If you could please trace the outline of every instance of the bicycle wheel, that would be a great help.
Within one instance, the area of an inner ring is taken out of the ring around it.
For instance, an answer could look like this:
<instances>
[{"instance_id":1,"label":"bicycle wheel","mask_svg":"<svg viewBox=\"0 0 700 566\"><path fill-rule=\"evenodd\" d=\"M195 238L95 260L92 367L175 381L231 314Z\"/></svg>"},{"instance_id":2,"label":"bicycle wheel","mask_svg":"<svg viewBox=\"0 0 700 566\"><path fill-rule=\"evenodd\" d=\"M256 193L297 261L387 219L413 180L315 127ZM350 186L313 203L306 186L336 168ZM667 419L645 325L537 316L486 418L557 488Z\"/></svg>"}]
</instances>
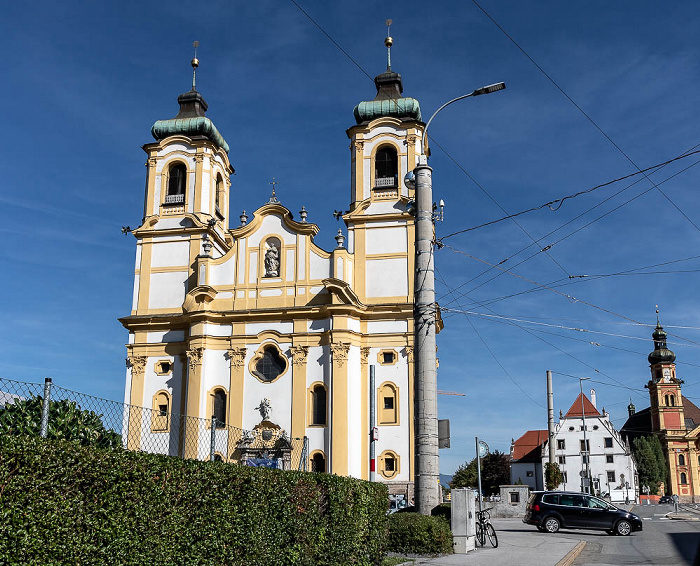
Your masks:
<instances>
[{"instance_id":1,"label":"bicycle wheel","mask_svg":"<svg viewBox=\"0 0 700 566\"><path fill-rule=\"evenodd\" d=\"M481 523L477 522L476 525L476 541L475 541L477 546L483 546L485 542L483 529Z\"/></svg>"},{"instance_id":2,"label":"bicycle wheel","mask_svg":"<svg viewBox=\"0 0 700 566\"><path fill-rule=\"evenodd\" d=\"M494 528L492 524L488 523L485 527L485 531L488 537L490 542L495 549L498 545L498 541L496 533Z\"/></svg>"}]
</instances>

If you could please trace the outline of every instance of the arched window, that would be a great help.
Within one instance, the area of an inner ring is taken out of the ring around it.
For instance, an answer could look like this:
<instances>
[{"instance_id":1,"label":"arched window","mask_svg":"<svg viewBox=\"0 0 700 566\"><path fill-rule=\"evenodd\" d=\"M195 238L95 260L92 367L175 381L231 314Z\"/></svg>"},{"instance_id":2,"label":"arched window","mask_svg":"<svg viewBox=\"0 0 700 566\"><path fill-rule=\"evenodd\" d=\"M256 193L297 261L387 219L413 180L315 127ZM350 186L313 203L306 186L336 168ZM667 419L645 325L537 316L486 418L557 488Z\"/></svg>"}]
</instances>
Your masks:
<instances>
[{"instance_id":1,"label":"arched window","mask_svg":"<svg viewBox=\"0 0 700 566\"><path fill-rule=\"evenodd\" d=\"M378 407L379 425L399 424L399 407L398 390L396 386L390 383L384 383L378 390L378 397L377 401Z\"/></svg>"},{"instance_id":2,"label":"arched window","mask_svg":"<svg viewBox=\"0 0 700 566\"><path fill-rule=\"evenodd\" d=\"M686 473L682 472L680 475L680 484L684 485L687 484L687 477Z\"/></svg>"},{"instance_id":3,"label":"arched window","mask_svg":"<svg viewBox=\"0 0 700 566\"><path fill-rule=\"evenodd\" d=\"M164 391L158 391L153 397L151 417L151 428L152 432L169 432L169 427L170 401L170 396L168 392Z\"/></svg>"},{"instance_id":4,"label":"arched window","mask_svg":"<svg viewBox=\"0 0 700 566\"><path fill-rule=\"evenodd\" d=\"M311 457L311 471L315 472L326 473L326 460L323 452L319 451L314 453Z\"/></svg>"},{"instance_id":5,"label":"arched window","mask_svg":"<svg viewBox=\"0 0 700 566\"><path fill-rule=\"evenodd\" d=\"M680 454L678 457L678 462L679 466L685 466L685 458L683 454Z\"/></svg>"},{"instance_id":6,"label":"arched window","mask_svg":"<svg viewBox=\"0 0 700 566\"><path fill-rule=\"evenodd\" d=\"M187 175L187 171L185 165L181 163L176 163L169 168L168 177L168 186L165 203L168 204L173 204L184 203L185 191Z\"/></svg>"},{"instance_id":7,"label":"arched window","mask_svg":"<svg viewBox=\"0 0 700 566\"><path fill-rule=\"evenodd\" d=\"M665 395L665 404L666 406L670 406L669 397L669 395Z\"/></svg>"},{"instance_id":8,"label":"arched window","mask_svg":"<svg viewBox=\"0 0 700 566\"><path fill-rule=\"evenodd\" d=\"M675 397L674 395L670 395L670 406L675 406Z\"/></svg>"},{"instance_id":9,"label":"arched window","mask_svg":"<svg viewBox=\"0 0 700 566\"><path fill-rule=\"evenodd\" d=\"M214 392L213 401L213 415L216 420L216 424L217 428L222 428L226 426L226 394L223 389L218 389Z\"/></svg>"},{"instance_id":10,"label":"arched window","mask_svg":"<svg viewBox=\"0 0 700 566\"><path fill-rule=\"evenodd\" d=\"M326 389L324 385L319 384L314 386L311 392L311 425L321 425L325 427L327 418L327 400Z\"/></svg>"},{"instance_id":11,"label":"arched window","mask_svg":"<svg viewBox=\"0 0 700 566\"><path fill-rule=\"evenodd\" d=\"M375 187L393 187L397 186L398 176L398 159L396 149L390 146L385 146L378 150L375 157Z\"/></svg>"},{"instance_id":12,"label":"arched window","mask_svg":"<svg viewBox=\"0 0 700 566\"><path fill-rule=\"evenodd\" d=\"M217 212L220 212L221 204L220 204L223 191L223 181L222 177L219 173L216 178L215 195L215 208Z\"/></svg>"},{"instance_id":13,"label":"arched window","mask_svg":"<svg viewBox=\"0 0 700 566\"><path fill-rule=\"evenodd\" d=\"M263 347L262 351L259 350L255 357L251 361L250 372L264 382L272 382L285 372L288 366L286 358L282 354L276 346L272 344L268 344Z\"/></svg>"}]
</instances>

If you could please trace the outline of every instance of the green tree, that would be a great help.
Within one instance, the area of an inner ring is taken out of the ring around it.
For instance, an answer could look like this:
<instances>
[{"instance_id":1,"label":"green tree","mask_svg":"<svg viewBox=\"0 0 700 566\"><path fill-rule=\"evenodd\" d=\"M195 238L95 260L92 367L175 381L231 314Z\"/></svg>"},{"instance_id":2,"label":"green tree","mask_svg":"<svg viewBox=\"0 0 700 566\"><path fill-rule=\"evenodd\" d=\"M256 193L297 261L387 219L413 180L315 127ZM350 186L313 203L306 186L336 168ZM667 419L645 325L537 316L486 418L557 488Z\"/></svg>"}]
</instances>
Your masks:
<instances>
[{"instance_id":1,"label":"green tree","mask_svg":"<svg viewBox=\"0 0 700 566\"><path fill-rule=\"evenodd\" d=\"M47 435L47 439L59 439L72 441L84 446L94 446L102 448L116 448L122 446L121 436L115 432L105 428L101 419L102 415L88 410L84 410L75 402L66 400L50 401ZM11 403L7 403L4 408L0 410L0 434L31 436L40 436L41 418L43 399L40 395L28 399L16 400Z\"/></svg>"},{"instance_id":2,"label":"green tree","mask_svg":"<svg viewBox=\"0 0 700 566\"><path fill-rule=\"evenodd\" d=\"M546 490L555 490L560 485L564 482L564 478L563 474L560 469L558 463L551 463L547 462L545 465L545 474Z\"/></svg>"},{"instance_id":3,"label":"green tree","mask_svg":"<svg viewBox=\"0 0 700 566\"><path fill-rule=\"evenodd\" d=\"M660 440L655 436L641 436L635 439L632 446L637 466L640 484L649 486L651 494L657 494L658 490L658 482L667 482L667 471L666 462Z\"/></svg>"},{"instance_id":4,"label":"green tree","mask_svg":"<svg viewBox=\"0 0 700 566\"><path fill-rule=\"evenodd\" d=\"M487 454L481 461L481 470L482 490L485 495L491 495L499 492L499 486L510 482L510 463L507 455L497 450L492 453ZM477 461L475 457L470 462L466 462L459 466L450 483L450 488L470 487L475 488L478 486L477 467Z\"/></svg>"}]
</instances>

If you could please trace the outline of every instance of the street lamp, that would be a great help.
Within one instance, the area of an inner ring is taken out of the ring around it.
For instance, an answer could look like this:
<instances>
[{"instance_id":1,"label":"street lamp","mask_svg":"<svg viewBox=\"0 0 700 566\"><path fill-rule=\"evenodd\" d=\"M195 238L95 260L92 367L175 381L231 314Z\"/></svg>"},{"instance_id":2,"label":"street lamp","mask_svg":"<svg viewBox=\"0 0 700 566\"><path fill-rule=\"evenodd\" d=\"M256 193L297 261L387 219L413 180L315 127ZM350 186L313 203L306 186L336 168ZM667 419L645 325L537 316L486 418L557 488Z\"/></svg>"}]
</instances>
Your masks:
<instances>
[{"instance_id":1,"label":"street lamp","mask_svg":"<svg viewBox=\"0 0 700 566\"><path fill-rule=\"evenodd\" d=\"M414 350L416 391L415 396L416 415L415 426L416 452L415 499L418 512L427 516L439 502L438 484L439 474L436 360L436 305L435 301L433 243L434 237L433 222L432 169L428 166L425 145L428 129L435 116L448 105L465 98L491 93L506 88L503 82L478 89L453 99L442 105L428 120L421 141L421 153L418 164L412 173L406 174L405 183L410 188L415 187L415 221L414 332L415 339Z\"/></svg>"},{"instance_id":2,"label":"street lamp","mask_svg":"<svg viewBox=\"0 0 700 566\"><path fill-rule=\"evenodd\" d=\"M590 493L589 488L590 477L589 472L589 464L590 452L588 449L588 445L586 437L585 408L583 398L582 381L591 379L588 377L580 377L579 380L580 384L583 430L583 439L582 462L582 482L581 480L582 487L581 492ZM584 462L585 464L585 477L584 474Z\"/></svg>"}]
</instances>

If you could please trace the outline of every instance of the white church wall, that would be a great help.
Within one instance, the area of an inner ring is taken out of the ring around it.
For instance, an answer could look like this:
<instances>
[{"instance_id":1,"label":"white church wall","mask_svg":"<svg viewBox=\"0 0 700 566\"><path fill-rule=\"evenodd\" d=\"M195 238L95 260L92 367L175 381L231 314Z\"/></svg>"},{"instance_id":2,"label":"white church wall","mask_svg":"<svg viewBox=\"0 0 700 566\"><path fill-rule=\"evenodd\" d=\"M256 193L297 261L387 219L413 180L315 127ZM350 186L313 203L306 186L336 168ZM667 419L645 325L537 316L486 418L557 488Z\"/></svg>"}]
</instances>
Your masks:
<instances>
[{"instance_id":1,"label":"white church wall","mask_svg":"<svg viewBox=\"0 0 700 566\"><path fill-rule=\"evenodd\" d=\"M138 298L140 286L140 274L135 274L132 298L132 310L137 310L138 304Z\"/></svg>"},{"instance_id":2,"label":"white church wall","mask_svg":"<svg viewBox=\"0 0 700 566\"><path fill-rule=\"evenodd\" d=\"M238 278L237 282L240 284L244 284L245 282L246 273L245 269L246 263L245 252L247 243L246 242L246 238L241 238L238 243L239 258L238 259Z\"/></svg>"},{"instance_id":3,"label":"white church wall","mask_svg":"<svg viewBox=\"0 0 700 566\"><path fill-rule=\"evenodd\" d=\"M406 258L391 258L393 259L367 260L366 265L366 293L368 297L388 297L403 296L408 294L407 269L407 262Z\"/></svg>"},{"instance_id":4,"label":"white church wall","mask_svg":"<svg viewBox=\"0 0 700 566\"><path fill-rule=\"evenodd\" d=\"M306 279L306 237L299 235L297 238L297 259L298 257L297 275L298 279L302 280Z\"/></svg>"},{"instance_id":5,"label":"white church wall","mask_svg":"<svg viewBox=\"0 0 700 566\"><path fill-rule=\"evenodd\" d=\"M407 233L404 227L396 227L394 228L375 228L367 232L366 245L366 254L379 254L402 253L407 251Z\"/></svg>"},{"instance_id":6,"label":"white church wall","mask_svg":"<svg viewBox=\"0 0 700 566\"><path fill-rule=\"evenodd\" d=\"M249 268L250 270L248 276L248 282L252 284L256 283L258 279L258 251L252 251L249 255Z\"/></svg>"},{"instance_id":7,"label":"white church wall","mask_svg":"<svg viewBox=\"0 0 700 566\"><path fill-rule=\"evenodd\" d=\"M203 334L205 335L221 337L226 337L231 336L232 332L232 324L219 324L205 323L203 326Z\"/></svg>"},{"instance_id":8,"label":"white church wall","mask_svg":"<svg viewBox=\"0 0 700 566\"><path fill-rule=\"evenodd\" d=\"M254 233L249 236L249 245L251 248L259 246L262 240L272 235L277 237L281 237L284 245L292 245L296 243L296 234L288 229L283 223L281 217L274 214L267 214L263 219L259 228Z\"/></svg>"},{"instance_id":9,"label":"white church wall","mask_svg":"<svg viewBox=\"0 0 700 566\"><path fill-rule=\"evenodd\" d=\"M294 281L295 279L294 273L295 261L295 252L292 248L286 251L286 281Z\"/></svg>"},{"instance_id":10,"label":"white church wall","mask_svg":"<svg viewBox=\"0 0 700 566\"><path fill-rule=\"evenodd\" d=\"M157 242L157 244L152 246L151 253L151 268L189 266L189 251L190 245L188 241L180 241L176 242L170 241L164 242Z\"/></svg>"},{"instance_id":11,"label":"white church wall","mask_svg":"<svg viewBox=\"0 0 700 566\"><path fill-rule=\"evenodd\" d=\"M328 368L330 361L329 350L328 346L310 346L307 356L307 375L306 379L307 385L307 390L314 382L321 382L329 386L328 373Z\"/></svg>"},{"instance_id":12,"label":"white church wall","mask_svg":"<svg viewBox=\"0 0 700 566\"><path fill-rule=\"evenodd\" d=\"M367 397L362 386L362 370L360 348L352 345L348 351L347 362L347 373L348 377L347 384L348 446L348 475L355 477L362 478L362 463L367 457L363 450L362 445L363 436L362 431L362 413L363 399Z\"/></svg>"},{"instance_id":13,"label":"white church wall","mask_svg":"<svg viewBox=\"0 0 700 566\"><path fill-rule=\"evenodd\" d=\"M408 323L404 320L380 320L376 321L367 321L367 334L388 334L390 333L401 334L408 332Z\"/></svg>"},{"instance_id":14,"label":"white church wall","mask_svg":"<svg viewBox=\"0 0 700 566\"><path fill-rule=\"evenodd\" d=\"M227 392L227 396L230 395L229 387L230 383L230 363L226 356L226 350L216 350L206 349L203 355L203 364L206 369L203 381L203 394L207 393L217 386L224 388ZM211 416L206 410L200 415L204 418L210 418Z\"/></svg>"},{"instance_id":15,"label":"white church wall","mask_svg":"<svg viewBox=\"0 0 700 566\"><path fill-rule=\"evenodd\" d=\"M159 343L182 342L185 338L185 330L171 330L169 331L151 331L147 332L146 342L152 344Z\"/></svg>"},{"instance_id":16,"label":"white church wall","mask_svg":"<svg viewBox=\"0 0 700 566\"><path fill-rule=\"evenodd\" d=\"M212 286L228 286L234 284L234 274L236 262L236 254L232 254L230 258L220 264L210 264L209 269L209 284Z\"/></svg>"},{"instance_id":17,"label":"white church wall","mask_svg":"<svg viewBox=\"0 0 700 566\"><path fill-rule=\"evenodd\" d=\"M359 319L353 318L348 317L346 320L348 329L349 330L359 333L361 332L361 323Z\"/></svg>"},{"instance_id":18,"label":"white church wall","mask_svg":"<svg viewBox=\"0 0 700 566\"><path fill-rule=\"evenodd\" d=\"M149 293L149 309L176 308L181 307L184 301L186 282L188 275L188 271L174 271L176 272L152 273L151 277Z\"/></svg>"},{"instance_id":19,"label":"white church wall","mask_svg":"<svg viewBox=\"0 0 700 566\"><path fill-rule=\"evenodd\" d=\"M309 279L314 280L318 280L327 278L331 276L331 265L330 260L320 256L312 250L309 252Z\"/></svg>"},{"instance_id":20,"label":"white church wall","mask_svg":"<svg viewBox=\"0 0 700 566\"><path fill-rule=\"evenodd\" d=\"M282 322L272 322L250 323L246 323L245 330L246 335L252 336L256 336L260 333L266 331L275 331L281 334L289 334L293 333L293 321L284 321Z\"/></svg>"}]
</instances>

